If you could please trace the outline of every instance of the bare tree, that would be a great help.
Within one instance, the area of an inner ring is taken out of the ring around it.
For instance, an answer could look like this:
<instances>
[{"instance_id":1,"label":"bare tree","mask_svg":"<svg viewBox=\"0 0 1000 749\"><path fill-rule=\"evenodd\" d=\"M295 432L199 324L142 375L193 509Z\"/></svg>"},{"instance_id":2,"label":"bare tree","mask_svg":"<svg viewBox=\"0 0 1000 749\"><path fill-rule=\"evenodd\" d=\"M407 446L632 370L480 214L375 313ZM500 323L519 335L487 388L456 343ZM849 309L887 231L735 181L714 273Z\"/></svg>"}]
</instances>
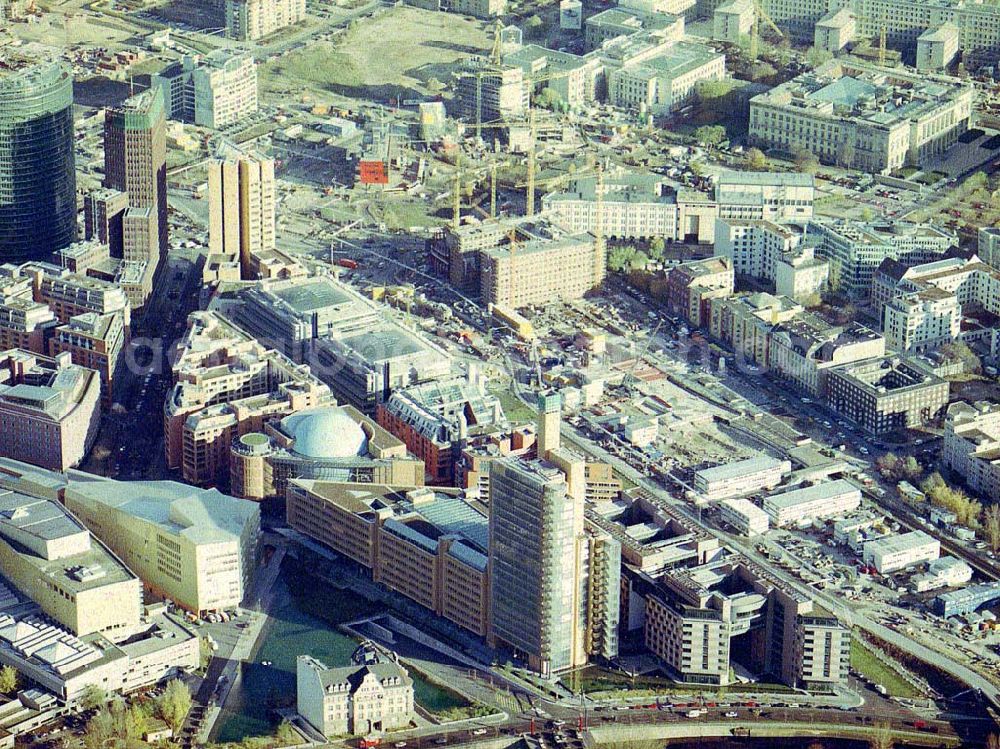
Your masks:
<instances>
[{"instance_id":1,"label":"bare tree","mask_svg":"<svg viewBox=\"0 0 1000 749\"><path fill-rule=\"evenodd\" d=\"M983 517L983 530L991 549L995 552L1000 550L1000 504L991 504L985 511ZM998 744L997 749L1000 749L1000 739L998 739Z\"/></svg>"},{"instance_id":2,"label":"bare tree","mask_svg":"<svg viewBox=\"0 0 1000 749\"><path fill-rule=\"evenodd\" d=\"M873 727L871 736L869 740L869 745L870 749L894 749L895 738L889 723L878 723Z\"/></svg>"}]
</instances>

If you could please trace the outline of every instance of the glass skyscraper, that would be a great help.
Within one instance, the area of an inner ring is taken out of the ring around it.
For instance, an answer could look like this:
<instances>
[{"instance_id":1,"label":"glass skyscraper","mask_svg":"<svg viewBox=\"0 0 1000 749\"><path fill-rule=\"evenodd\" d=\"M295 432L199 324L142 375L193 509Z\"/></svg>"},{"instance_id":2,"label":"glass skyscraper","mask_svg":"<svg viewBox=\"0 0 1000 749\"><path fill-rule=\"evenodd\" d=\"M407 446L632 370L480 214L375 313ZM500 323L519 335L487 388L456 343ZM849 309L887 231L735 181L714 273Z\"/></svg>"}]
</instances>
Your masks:
<instances>
[{"instance_id":1,"label":"glass skyscraper","mask_svg":"<svg viewBox=\"0 0 1000 749\"><path fill-rule=\"evenodd\" d=\"M66 247L76 239L76 186L74 152L73 101L73 82L71 73L53 54L46 56L44 51L28 48L0 49L0 261L19 261L45 258L54 251Z\"/></svg>"}]
</instances>

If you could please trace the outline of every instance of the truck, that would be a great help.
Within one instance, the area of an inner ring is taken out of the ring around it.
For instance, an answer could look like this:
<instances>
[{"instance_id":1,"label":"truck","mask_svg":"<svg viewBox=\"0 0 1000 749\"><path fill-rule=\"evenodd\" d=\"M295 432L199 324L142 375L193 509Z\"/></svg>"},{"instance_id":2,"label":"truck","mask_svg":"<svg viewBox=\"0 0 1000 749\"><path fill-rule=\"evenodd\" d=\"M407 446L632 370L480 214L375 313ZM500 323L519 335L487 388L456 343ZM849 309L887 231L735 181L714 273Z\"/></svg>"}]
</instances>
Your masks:
<instances>
[{"instance_id":1,"label":"truck","mask_svg":"<svg viewBox=\"0 0 1000 749\"><path fill-rule=\"evenodd\" d=\"M336 261L336 264L342 267L350 269L358 269L358 262L352 259L348 258L341 258Z\"/></svg>"},{"instance_id":2,"label":"truck","mask_svg":"<svg viewBox=\"0 0 1000 749\"><path fill-rule=\"evenodd\" d=\"M698 718L705 714L706 714L706 710L702 709L694 709L690 710L686 713L686 717L694 719L694 718Z\"/></svg>"}]
</instances>

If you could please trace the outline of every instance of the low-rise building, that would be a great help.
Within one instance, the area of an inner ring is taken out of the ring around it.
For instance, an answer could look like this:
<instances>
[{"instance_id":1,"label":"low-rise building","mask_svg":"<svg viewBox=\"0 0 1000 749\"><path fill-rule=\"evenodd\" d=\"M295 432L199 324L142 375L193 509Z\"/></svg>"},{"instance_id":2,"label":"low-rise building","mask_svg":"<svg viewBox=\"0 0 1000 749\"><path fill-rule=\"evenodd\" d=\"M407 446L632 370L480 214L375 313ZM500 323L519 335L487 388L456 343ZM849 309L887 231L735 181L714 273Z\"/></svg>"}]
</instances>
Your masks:
<instances>
[{"instance_id":1,"label":"low-rise building","mask_svg":"<svg viewBox=\"0 0 1000 749\"><path fill-rule=\"evenodd\" d=\"M940 541L919 530L906 533L887 536L864 543L863 560L867 563L872 564L880 574L889 574L919 564L936 560L940 555Z\"/></svg>"},{"instance_id":2,"label":"low-rise building","mask_svg":"<svg viewBox=\"0 0 1000 749\"><path fill-rule=\"evenodd\" d=\"M844 478L794 490L770 495L764 499L763 510L770 518L774 526L781 527L806 524L818 519L835 518L852 512L860 506L861 490Z\"/></svg>"},{"instance_id":3,"label":"low-rise building","mask_svg":"<svg viewBox=\"0 0 1000 749\"><path fill-rule=\"evenodd\" d=\"M770 524L770 516L762 509L748 500L741 498L723 500L719 505L719 519L744 535L751 537L767 532Z\"/></svg>"},{"instance_id":4,"label":"low-rise building","mask_svg":"<svg viewBox=\"0 0 1000 749\"><path fill-rule=\"evenodd\" d=\"M943 587L956 587L964 585L972 579L972 568L964 561L955 557L945 556L930 562L926 573L915 575L911 580L913 588L916 592L924 592Z\"/></svg>"},{"instance_id":5,"label":"low-rise building","mask_svg":"<svg viewBox=\"0 0 1000 749\"><path fill-rule=\"evenodd\" d=\"M722 41L734 44L739 44L750 35L755 20L755 8L752 0L729 0L717 6L713 15L713 33L712 38L717 41Z\"/></svg>"},{"instance_id":6,"label":"low-rise building","mask_svg":"<svg viewBox=\"0 0 1000 749\"><path fill-rule=\"evenodd\" d=\"M694 488L704 498L712 500L743 496L765 489L772 489L780 484L784 476L791 472L791 461L775 459L764 455L710 468L702 469L694 473Z\"/></svg>"},{"instance_id":7,"label":"low-rise building","mask_svg":"<svg viewBox=\"0 0 1000 749\"><path fill-rule=\"evenodd\" d=\"M814 31L814 45L817 49L821 49L836 54L854 41L856 30L856 17L854 11L847 7L832 10L816 23Z\"/></svg>"},{"instance_id":8,"label":"low-rise building","mask_svg":"<svg viewBox=\"0 0 1000 749\"><path fill-rule=\"evenodd\" d=\"M326 737L353 735L365 736L408 727L415 715L413 682L406 669L395 660L381 659L377 663L330 668L309 655L299 655L296 664L296 698L297 712L314 728Z\"/></svg>"},{"instance_id":9,"label":"low-rise building","mask_svg":"<svg viewBox=\"0 0 1000 749\"><path fill-rule=\"evenodd\" d=\"M947 22L935 27L929 27L917 38L915 66L917 70L938 72L946 70L954 61L958 55L960 43L961 31L953 23Z\"/></svg>"},{"instance_id":10,"label":"low-rise building","mask_svg":"<svg viewBox=\"0 0 1000 749\"><path fill-rule=\"evenodd\" d=\"M657 13L649 13L620 4L618 7L610 8L589 16L584 21L585 43L588 50L599 50L607 42L623 36L627 37L645 32L653 32L668 39L683 39L685 28L685 20L683 14Z\"/></svg>"},{"instance_id":11,"label":"low-rise building","mask_svg":"<svg viewBox=\"0 0 1000 749\"><path fill-rule=\"evenodd\" d=\"M883 434L902 429L921 426L941 420L949 399L949 387L947 382L924 368L916 361L904 357L884 356L832 368L829 373L827 399L829 406L836 412L854 422L870 433Z\"/></svg>"},{"instance_id":12,"label":"low-rise building","mask_svg":"<svg viewBox=\"0 0 1000 749\"><path fill-rule=\"evenodd\" d=\"M1000 599L1000 583L993 582L964 587L960 589L940 594L935 598L934 605L936 613L946 618L964 615L975 611L981 607Z\"/></svg>"}]
</instances>

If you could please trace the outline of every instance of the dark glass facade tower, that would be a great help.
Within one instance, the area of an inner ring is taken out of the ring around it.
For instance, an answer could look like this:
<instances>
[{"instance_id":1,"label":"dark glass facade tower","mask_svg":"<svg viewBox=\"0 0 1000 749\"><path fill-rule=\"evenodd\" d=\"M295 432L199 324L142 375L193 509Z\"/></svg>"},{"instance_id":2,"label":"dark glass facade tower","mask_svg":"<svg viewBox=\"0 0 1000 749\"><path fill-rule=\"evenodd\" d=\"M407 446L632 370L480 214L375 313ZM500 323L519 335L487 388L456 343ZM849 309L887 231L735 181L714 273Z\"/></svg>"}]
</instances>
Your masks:
<instances>
[{"instance_id":1,"label":"dark glass facade tower","mask_svg":"<svg viewBox=\"0 0 1000 749\"><path fill-rule=\"evenodd\" d=\"M48 258L51 253L72 243L77 238L77 217L73 114L73 83L70 71L59 62L41 59L32 53L4 49L0 54L0 262Z\"/></svg>"}]
</instances>

